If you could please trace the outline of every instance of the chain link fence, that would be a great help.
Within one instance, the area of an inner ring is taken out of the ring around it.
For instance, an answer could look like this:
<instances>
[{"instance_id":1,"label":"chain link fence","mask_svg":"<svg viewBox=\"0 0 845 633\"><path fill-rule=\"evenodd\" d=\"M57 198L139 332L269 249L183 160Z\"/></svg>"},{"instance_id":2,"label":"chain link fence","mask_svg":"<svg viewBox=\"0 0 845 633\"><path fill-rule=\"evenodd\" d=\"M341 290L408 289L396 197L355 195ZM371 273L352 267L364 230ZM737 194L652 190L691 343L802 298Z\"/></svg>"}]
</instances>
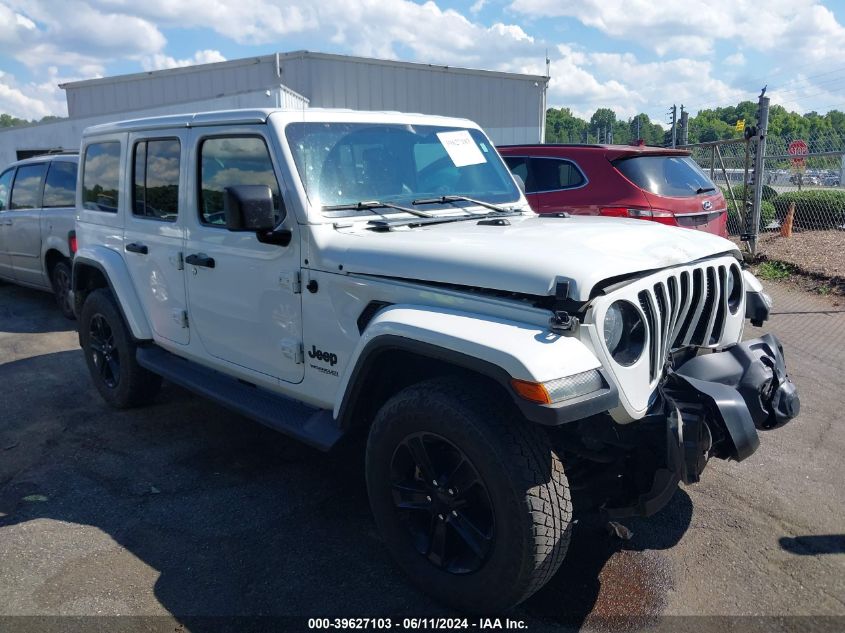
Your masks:
<instances>
[{"instance_id":1,"label":"chain link fence","mask_svg":"<svg viewBox=\"0 0 845 633\"><path fill-rule=\"evenodd\" d=\"M787 136L767 136L761 178L763 182L756 247L756 252L767 259L785 263L812 275L816 275L842 283L845 278L845 139L832 135L806 138L794 138ZM736 139L687 146L693 158L722 190L728 205L728 230L736 239L752 231L749 221L752 206L756 141L752 140Z\"/></svg>"}]
</instances>

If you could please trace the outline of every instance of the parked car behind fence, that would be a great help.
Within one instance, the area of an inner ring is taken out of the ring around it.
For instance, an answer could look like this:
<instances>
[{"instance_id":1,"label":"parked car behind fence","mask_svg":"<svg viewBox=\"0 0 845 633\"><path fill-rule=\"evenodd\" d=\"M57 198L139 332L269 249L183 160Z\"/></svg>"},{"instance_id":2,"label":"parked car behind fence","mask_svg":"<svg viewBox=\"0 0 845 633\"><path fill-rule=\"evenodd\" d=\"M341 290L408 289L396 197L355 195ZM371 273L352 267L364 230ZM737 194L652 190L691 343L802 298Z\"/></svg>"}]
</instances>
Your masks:
<instances>
[{"instance_id":1,"label":"parked car behind fence","mask_svg":"<svg viewBox=\"0 0 845 633\"><path fill-rule=\"evenodd\" d=\"M541 144L533 145L501 146L497 148L514 174L520 176L525 184L527 197L532 208L540 214L568 213L645 219L669 225L696 229L722 236L727 236L726 202L720 191L690 157L688 151L643 146L605 145L566 145Z\"/></svg>"}]
</instances>

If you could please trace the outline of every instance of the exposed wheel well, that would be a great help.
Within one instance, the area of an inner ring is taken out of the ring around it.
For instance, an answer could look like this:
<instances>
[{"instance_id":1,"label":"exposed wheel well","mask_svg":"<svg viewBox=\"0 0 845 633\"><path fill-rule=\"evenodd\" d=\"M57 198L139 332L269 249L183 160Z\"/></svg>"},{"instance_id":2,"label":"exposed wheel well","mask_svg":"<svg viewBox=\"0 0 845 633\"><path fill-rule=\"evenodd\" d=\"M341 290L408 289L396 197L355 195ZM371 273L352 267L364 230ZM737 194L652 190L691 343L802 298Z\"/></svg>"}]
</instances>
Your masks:
<instances>
[{"instance_id":1,"label":"exposed wheel well","mask_svg":"<svg viewBox=\"0 0 845 633\"><path fill-rule=\"evenodd\" d=\"M45 268L50 278L52 279L52 272L55 265L60 261L68 261L68 259L59 251L55 249L49 249L45 254Z\"/></svg>"},{"instance_id":2,"label":"exposed wheel well","mask_svg":"<svg viewBox=\"0 0 845 633\"><path fill-rule=\"evenodd\" d=\"M365 429L369 427L378 411L388 399L406 387L434 377L447 376L458 378L471 378L482 388L489 388L493 394L506 396L503 401L510 401L510 396L498 381L475 370L444 360L402 349L385 349L373 353L365 362L368 368L355 384L349 384L352 391L349 411L341 411L343 425L348 429Z\"/></svg>"},{"instance_id":3,"label":"exposed wheel well","mask_svg":"<svg viewBox=\"0 0 845 633\"><path fill-rule=\"evenodd\" d=\"M74 304L74 310L77 315L81 313L82 306L86 298L93 290L101 288L110 289L109 283L103 272L94 266L84 264L76 263L74 267L73 276Z\"/></svg>"}]
</instances>

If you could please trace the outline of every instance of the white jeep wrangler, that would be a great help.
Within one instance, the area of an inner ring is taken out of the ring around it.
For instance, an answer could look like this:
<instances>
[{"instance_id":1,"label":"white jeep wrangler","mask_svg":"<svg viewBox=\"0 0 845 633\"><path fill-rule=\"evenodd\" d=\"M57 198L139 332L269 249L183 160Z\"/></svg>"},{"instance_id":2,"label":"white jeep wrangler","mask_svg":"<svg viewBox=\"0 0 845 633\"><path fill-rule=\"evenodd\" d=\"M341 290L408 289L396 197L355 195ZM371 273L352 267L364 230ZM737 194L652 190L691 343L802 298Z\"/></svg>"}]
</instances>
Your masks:
<instances>
[{"instance_id":1,"label":"white jeep wrangler","mask_svg":"<svg viewBox=\"0 0 845 633\"><path fill-rule=\"evenodd\" d=\"M743 460L758 447L757 429L778 427L796 415L800 406L777 340L771 335L741 343L744 320L765 321L770 303L732 243L708 234L636 220L594 217L536 216L484 132L468 120L396 113L244 110L138 120L89 128L82 139L73 295L83 350L95 385L106 401L119 408L144 404L154 397L163 377L325 451L356 430L367 432L366 477L373 514L389 551L421 589L467 612L505 609L529 597L555 573L567 551L573 504L615 517L653 514L671 498L679 482L696 482L709 458Z\"/></svg>"}]
</instances>

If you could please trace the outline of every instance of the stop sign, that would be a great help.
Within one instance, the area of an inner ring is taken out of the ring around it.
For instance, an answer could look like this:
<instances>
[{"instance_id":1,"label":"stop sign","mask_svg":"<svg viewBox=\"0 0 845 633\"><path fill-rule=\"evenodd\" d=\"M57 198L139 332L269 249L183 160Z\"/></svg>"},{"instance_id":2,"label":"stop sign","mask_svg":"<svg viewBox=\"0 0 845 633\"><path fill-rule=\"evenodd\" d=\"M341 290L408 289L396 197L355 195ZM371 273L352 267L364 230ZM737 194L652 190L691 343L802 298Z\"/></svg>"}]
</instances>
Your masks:
<instances>
[{"instance_id":1,"label":"stop sign","mask_svg":"<svg viewBox=\"0 0 845 633\"><path fill-rule=\"evenodd\" d=\"M799 139L791 142L788 147L788 154L794 157L792 160L794 164L799 164L804 162L804 156L808 155L808 144L803 140Z\"/></svg>"}]
</instances>

